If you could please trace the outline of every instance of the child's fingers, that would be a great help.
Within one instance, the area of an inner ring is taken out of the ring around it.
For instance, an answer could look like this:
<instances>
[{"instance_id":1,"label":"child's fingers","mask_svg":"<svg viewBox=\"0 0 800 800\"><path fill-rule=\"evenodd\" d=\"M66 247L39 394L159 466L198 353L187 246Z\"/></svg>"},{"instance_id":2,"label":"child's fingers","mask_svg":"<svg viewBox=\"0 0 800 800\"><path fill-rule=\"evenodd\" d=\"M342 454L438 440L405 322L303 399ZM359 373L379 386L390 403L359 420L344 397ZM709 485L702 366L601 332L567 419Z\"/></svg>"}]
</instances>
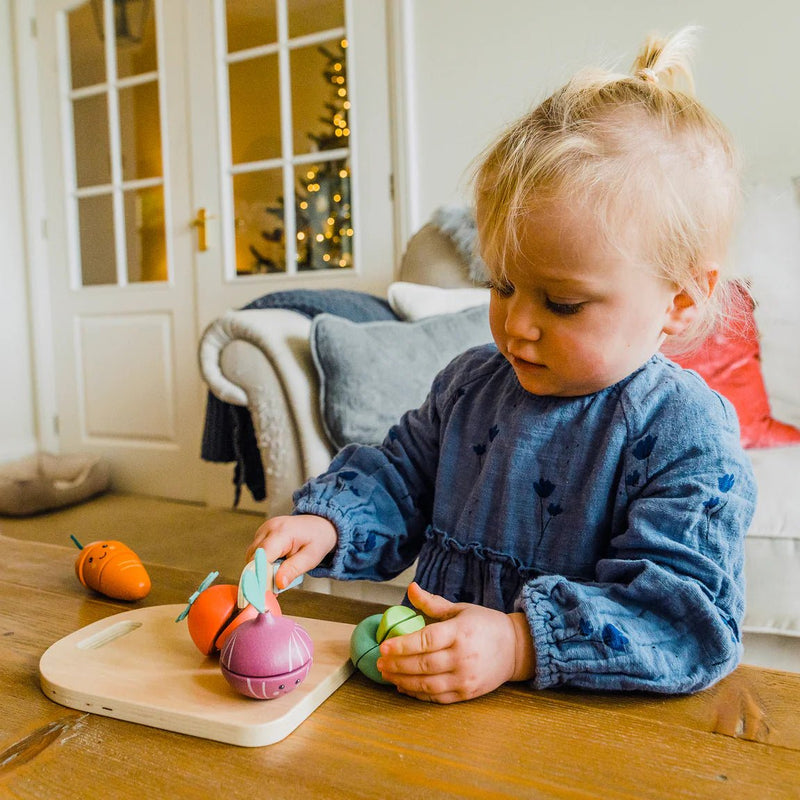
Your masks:
<instances>
[{"instance_id":1,"label":"child's fingers","mask_svg":"<svg viewBox=\"0 0 800 800\"><path fill-rule=\"evenodd\" d=\"M428 702L453 702L438 699L443 696L448 696L456 691L456 682L453 675L448 673L433 675L397 675L383 674L384 678L394 684L400 692Z\"/></svg>"},{"instance_id":2,"label":"child's fingers","mask_svg":"<svg viewBox=\"0 0 800 800\"><path fill-rule=\"evenodd\" d=\"M415 608L430 618L441 620L450 618L457 612L456 605L445 598L428 592L420 587L416 582L412 582L409 586L407 594L409 600Z\"/></svg>"},{"instance_id":3,"label":"child's fingers","mask_svg":"<svg viewBox=\"0 0 800 800\"><path fill-rule=\"evenodd\" d=\"M318 565L327 553L335 547L337 539L336 529L327 519L314 515L291 515L272 518L263 523L256 532L256 536L247 553L248 558L252 558L258 546L263 548L267 561L274 563L281 558L285 559L276 572L276 584L278 589L284 589L299 576Z\"/></svg>"},{"instance_id":4,"label":"child's fingers","mask_svg":"<svg viewBox=\"0 0 800 800\"><path fill-rule=\"evenodd\" d=\"M457 636L457 627L446 621L427 625L418 631L400 636L385 639L380 646L380 655L395 657L417 655L425 653L432 653L445 650L453 646Z\"/></svg>"},{"instance_id":5,"label":"child's fingers","mask_svg":"<svg viewBox=\"0 0 800 800\"><path fill-rule=\"evenodd\" d=\"M455 691L446 691L435 695L433 694L408 690L404 688L398 687L398 691L404 694L415 698L421 701L439 704L453 704L462 701L468 698Z\"/></svg>"},{"instance_id":6,"label":"child's fingers","mask_svg":"<svg viewBox=\"0 0 800 800\"><path fill-rule=\"evenodd\" d=\"M246 554L246 558L249 562L254 557L256 549L262 548L268 561L272 562L284 555L283 549L288 543L289 549L291 545L290 537L281 534L281 528L276 519L269 519L259 527L253 541L248 548Z\"/></svg>"},{"instance_id":7,"label":"child's fingers","mask_svg":"<svg viewBox=\"0 0 800 800\"><path fill-rule=\"evenodd\" d=\"M269 544L275 549L265 550L268 560L275 562L278 558L284 558L275 575L275 582L278 589L285 589L298 577L317 566L332 546L331 542L313 533L307 538L308 531L304 530L302 536L297 535L297 525L304 525L295 517L291 517L291 524L287 526L288 530L282 529L270 537ZM331 523L323 520L326 532ZM271 557L273 551L275 555Z\"/></svg>"},{"instance_id":8,"label":"child's fingers","mask_svg":"<svg viewBox=\"0 0 800 800\"><path fill-rule=\"evenodd\" d=\"M248 549L247 554L248 561L253 558L257 548L262 548L268 562L273 563L282 558L286 559L285 563L289 562L296 555L301 553L308 543L298 536L298 526L295 518L289 517L277 517L266 521L257 530L255 539ZM316 565L311 563L306 569ZM300 574L299 570L294 577Z\"/></svg>"},{"instance_id":9,"label":"child's fingers","mask_svg":"<svg viewBox=\"0 0 800 800\"><path fill-rule=\"evenodd\" d=\"M435 675L452 672L455 665L455 659L452 650L446 649L430 653L426 652L404 655L381 656L377 662L378 670L382 673L384 678L396 684L401 676L422 675Z\"/></svg>"},{"instance_id":10,"label":"child's fingers","mask_svg":"<svg viewBox=\"0 0 800 800\"><path fill-rule=\"evenodd\" d=\"M263 547L263 539L256 537L246 550L245 557L245 563L252 561L255 555L255 551L260 547Z\"/></svg>"},{"instance_id":11,"label":"child's fingers","mask_svg":"<svg viewBox=\"0 0 800 800\"><path fill-rule=\"evenodd\" d=\"M275 584L278 590L282 590L288 587L292 581L317 565L319 560L308 556L305 548L299 551L291 557L287 557L280 565L275 574Z\"/></svg>"}]
</instances>

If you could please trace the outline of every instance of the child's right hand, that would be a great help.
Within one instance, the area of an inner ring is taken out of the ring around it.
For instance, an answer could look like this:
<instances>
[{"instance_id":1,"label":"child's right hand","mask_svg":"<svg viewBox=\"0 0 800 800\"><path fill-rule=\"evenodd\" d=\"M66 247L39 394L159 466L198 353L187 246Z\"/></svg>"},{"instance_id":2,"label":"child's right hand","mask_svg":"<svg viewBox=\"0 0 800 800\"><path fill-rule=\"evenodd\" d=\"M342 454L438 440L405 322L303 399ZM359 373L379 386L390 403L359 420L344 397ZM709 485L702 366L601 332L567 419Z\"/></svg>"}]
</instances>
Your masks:
<instances>
[{"instance_id":1,"label":"child's right hand","mask_svg":"<svg viewBox=\"0 0 800 800\"><path fill-rule=\"evenodd\" d=\"M336 545L339 536L335 527L327 518L310 515L281 516L270 518L259 527L246 555L248 561L252 559L257 548L263 548L267 560L272 563L283 557L285 559L276 572L275 582L278 589L285 589L294 579L317 566Z\"/></svg>"}]
</instances>

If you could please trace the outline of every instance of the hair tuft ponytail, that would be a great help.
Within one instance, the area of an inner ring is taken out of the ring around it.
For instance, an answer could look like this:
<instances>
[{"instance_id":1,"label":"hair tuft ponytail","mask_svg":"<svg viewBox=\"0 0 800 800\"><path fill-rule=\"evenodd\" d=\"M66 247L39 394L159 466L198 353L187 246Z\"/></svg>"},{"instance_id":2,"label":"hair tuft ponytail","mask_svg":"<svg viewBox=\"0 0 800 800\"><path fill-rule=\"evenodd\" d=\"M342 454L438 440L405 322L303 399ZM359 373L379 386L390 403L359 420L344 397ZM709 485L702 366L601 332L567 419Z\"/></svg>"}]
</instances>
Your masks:
<instances>
[{"instance_id":1,"label":"hair tuft ponytail","mask_svg":"<svg viewBox=\"0 0 800 800\"><path fill-rule=\"evenodd\" d=\"M687 26L670 36L664 37L650 35L635 58L631 71L635 77L675 89L681 77L685 80L690 93L694 94L694 84L691 67L691 56L700 28L696 26Z\"/></svg>"}]
</instances>

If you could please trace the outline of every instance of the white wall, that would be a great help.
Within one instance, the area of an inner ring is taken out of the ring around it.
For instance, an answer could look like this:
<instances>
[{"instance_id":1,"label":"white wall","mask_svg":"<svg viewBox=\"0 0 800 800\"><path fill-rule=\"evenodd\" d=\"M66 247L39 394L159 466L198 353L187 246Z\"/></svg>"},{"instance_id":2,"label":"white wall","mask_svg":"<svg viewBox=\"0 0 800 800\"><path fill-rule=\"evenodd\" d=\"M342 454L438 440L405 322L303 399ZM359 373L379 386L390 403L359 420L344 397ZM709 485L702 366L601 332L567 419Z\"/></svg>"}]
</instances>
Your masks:
<instances>
[{"instance_id":1,"label":"white wall","mask_svg":"<svg viewBox=\"0 0 800 800\"><path fill-rule=\"evenodd\" d=\"M800 32L800 4L795 0L763 0L754 4L727 0L674 0L664 3L618 0L401 0L403 13L410 14L409 26L413 40L406 43L407 73L414 76L409 92L413 105L408 118L416 121L409 150L417 154L409 176L408 217L411 231L423 224L437 206L467 197L470 161L510 122L560 86L578 68L589 65L612 65L627 71L639 45L649 32L669 33L689 23L703 26L694 62L698 97L728 125L744 154L750 179L773 179L800 174L800 103L798 99L797 43Z\"/></svg>"},{"instance_id":2,"label":"white wall","mask_svg":"<svg viewBox=\"0 0 800 800\"><path fill-rule=\"evenodd\" d=\"M762 0L756 4L724 0L672 0L669 4L634 0L460 0L393 0L407 31L401 56L407 106L398 110L399 125L412 123L404 133L404 152L413 156L396 176L402 221L407 233L421 226L437 206L467 197L466 176L471 160L511 121L566 80L575 69L590 63L611 62L627 68L642 37L651 30L669 32L691 22L705 27L695 62L699 97L726 122L744 150L750 178L774 179L800 175L800 105L797 101L797 43L800 30L800 4L795 0ZM0 0L0 172L3 182L0 200L0 463L35 449L37 421L52 419L52 377L38 370L33 378L30 357L31 326L26 301L24 205L20 184L20 139L13 72L14 28L25 31L33 0ZM35 234L28 241L30 270L46 271L46 261L37 250ZM27 66L17 84L26 92L35 92L34 70ZM37 316L35 329L40 348L47 345L48 321ZM45 447L55 439L47 424L41 422ZM43 304L38 279L32 282L37 307ZM38 387L41 409L34 411L34 384Z\"/></svg>"},{"instance_id":3,"label":"white wall","mask_svg":"<svg viewBox=\"0 0 800 800\"><path fill-rule=\"evenodd\" d=\"M20 178L20 161L13 57L14 53L13 30L10 0L0 0L0 174L2 182L0 194L0 462L10 461L37 450L29 328L29 317L26 282L25 240L22 213Z\"/></svg>"}]
</instances>

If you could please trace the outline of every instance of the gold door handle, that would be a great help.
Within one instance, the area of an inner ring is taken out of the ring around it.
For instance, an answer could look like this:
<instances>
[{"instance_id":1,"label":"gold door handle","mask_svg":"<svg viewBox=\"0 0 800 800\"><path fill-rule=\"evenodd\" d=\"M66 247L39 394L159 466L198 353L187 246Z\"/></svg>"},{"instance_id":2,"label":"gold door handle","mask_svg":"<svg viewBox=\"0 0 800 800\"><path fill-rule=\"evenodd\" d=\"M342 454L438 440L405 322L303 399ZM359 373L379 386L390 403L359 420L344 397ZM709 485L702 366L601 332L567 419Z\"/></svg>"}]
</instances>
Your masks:
<instances>
[{"instance_id":1,"label":"gold door handle","mask_svg":"<svg viewBox=\"0 0 800 800\"><path fill-rule=\"evenodd\" d=\"M207 251L209 247L207 233L207 221L216 218L208 214L205 208L200 208L190 226L197 228L197 247L199 252L203 252Z\"/></svg>"}]
</instances>

